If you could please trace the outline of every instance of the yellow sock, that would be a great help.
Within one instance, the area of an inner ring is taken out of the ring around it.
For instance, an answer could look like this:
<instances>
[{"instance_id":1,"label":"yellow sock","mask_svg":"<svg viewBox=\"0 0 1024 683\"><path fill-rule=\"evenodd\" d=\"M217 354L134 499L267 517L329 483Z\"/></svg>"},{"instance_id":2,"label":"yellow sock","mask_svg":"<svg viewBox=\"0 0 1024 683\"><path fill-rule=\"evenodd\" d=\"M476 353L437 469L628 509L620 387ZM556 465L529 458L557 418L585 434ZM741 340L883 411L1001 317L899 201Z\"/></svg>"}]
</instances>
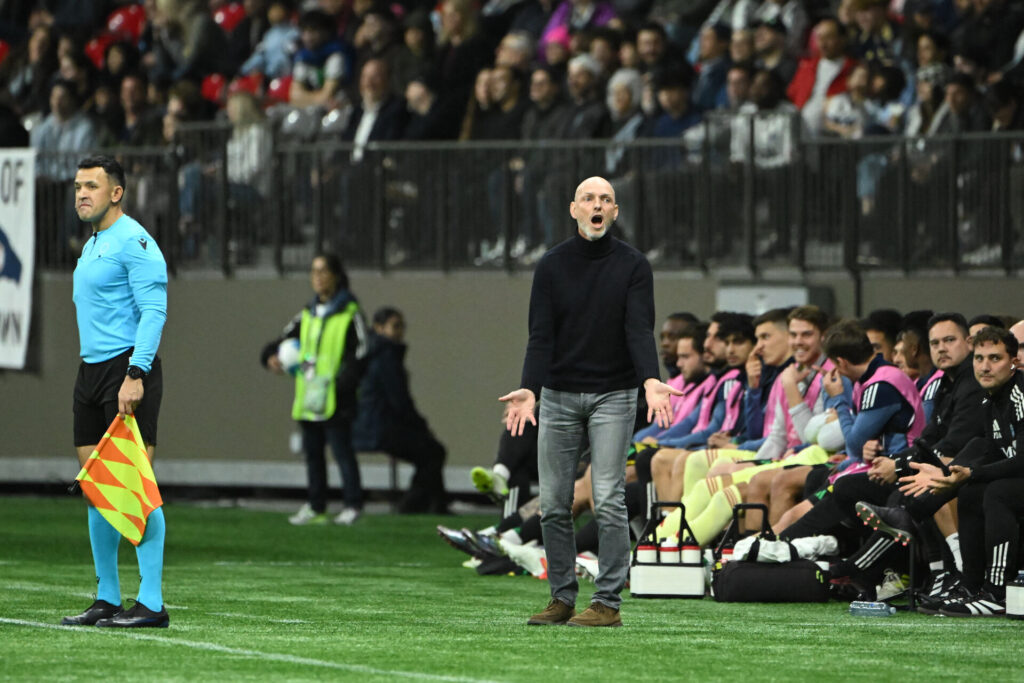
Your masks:
<instances>
[{"instance_id":1,"label":"yellow sock","mask_svg":"<svg viewBox=\"0 0 1024 683\"><path fill-rule=\"evenodd\" d=\"M723 483L721 477L712 477L701 480L693 489L688 496L684 496L682 501L685 507L686 519L689 521L694 519L703 512L717 491L721 490Z\"/></svg>"},{"instance_id":2,"label":"yellow sock","mask_svg":"<svg viewBox=\"0 0 1024 683\"><path fill-rule=\"evenodd\" d=\"M681 515L680 510L677 508L664 518L657 528L656 532L656 536L659 541L678 534L681 524L680 525Z\"/></svg>"},{"instance_id":3,"label":"yellow sock","mask_svg":"<svg viewBox=\"0 0 1024 683\"><path fill-rule=\"evenodd\" d=\"M689 494L696 485L705 478L712 464L717 457L717 449L709 449L707 450L697 451L690 453L685 464L683 488L684 499Z\"/></svg>"},{"instance_id":4,"label":"yellow sock","mask_svg":"<svg viewBox=\"0 0 1024 683\"><path fill-rule=\"evenodd\" d=\"M733 484L714 494L704 511L689 524L696 538L697 543L704 546L710 543L729 523L733 515L733 507L742 501L738 487Z\"/></svg>"}]
</instances>

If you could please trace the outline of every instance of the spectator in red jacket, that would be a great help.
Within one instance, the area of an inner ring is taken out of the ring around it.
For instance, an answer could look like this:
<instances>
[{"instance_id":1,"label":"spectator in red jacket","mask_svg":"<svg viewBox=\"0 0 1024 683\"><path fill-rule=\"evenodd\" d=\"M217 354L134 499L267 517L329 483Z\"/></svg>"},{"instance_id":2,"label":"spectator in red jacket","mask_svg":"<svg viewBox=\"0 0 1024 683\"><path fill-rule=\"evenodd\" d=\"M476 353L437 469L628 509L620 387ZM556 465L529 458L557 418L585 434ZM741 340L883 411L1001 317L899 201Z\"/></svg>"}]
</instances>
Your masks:
<instances>
[{"instance_id":1,"label":"spectator in red jacket","mask_svg":"<svg viewBox=\"0 0 1024 683\"><path fill-rule=\"evenodd\" d=\"M818 22L813 30L819 50L819 54L803 58L799 62L796 73L787 89L787 96L801 111L808 130L813 137L820 133L822 125L822 109L827 98L846 91L846 80L855 63L848 55L845 35L842 27L837 19L829 17Z\"/></svg>"}]
</instances>

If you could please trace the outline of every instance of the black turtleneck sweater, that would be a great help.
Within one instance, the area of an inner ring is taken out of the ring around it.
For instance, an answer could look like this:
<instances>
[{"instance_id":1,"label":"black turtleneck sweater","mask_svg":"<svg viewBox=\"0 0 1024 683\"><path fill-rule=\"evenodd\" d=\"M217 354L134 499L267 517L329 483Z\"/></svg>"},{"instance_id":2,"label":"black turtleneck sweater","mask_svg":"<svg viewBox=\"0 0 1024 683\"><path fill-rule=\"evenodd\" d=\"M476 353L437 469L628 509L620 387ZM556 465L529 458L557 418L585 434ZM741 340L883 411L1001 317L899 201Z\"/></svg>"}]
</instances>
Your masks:
<instances>
[{"instance_id":1,"label":"black turtleneck sweater","mask_svg":"<svg viewBox=\"0 0 1024 683\"><path fill-rule=\"evenodd\" d=\"M521 384L539 397L541 387L570 392L601 393L639 387L647 378L660 378L657 352L653 335L654 314L652 270L643 254L608 234L593 243L577 234L548 251L539 262L534 275L529 312L529 337Z\"/></svg>"}]
</instances>

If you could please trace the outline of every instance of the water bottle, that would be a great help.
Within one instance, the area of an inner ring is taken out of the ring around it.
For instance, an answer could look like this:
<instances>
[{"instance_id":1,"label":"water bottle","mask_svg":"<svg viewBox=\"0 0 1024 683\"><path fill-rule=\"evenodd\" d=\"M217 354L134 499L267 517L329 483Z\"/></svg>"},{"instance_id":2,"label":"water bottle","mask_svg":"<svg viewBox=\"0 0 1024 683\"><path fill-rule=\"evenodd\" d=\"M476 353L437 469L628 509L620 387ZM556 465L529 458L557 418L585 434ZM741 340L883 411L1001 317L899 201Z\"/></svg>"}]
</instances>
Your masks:
<instances>
[{"instance_id":1,"label":"water bottle","mask_svg":"<svg viewBox=\"0 0 1024 683\"><path fill-rule=\"evenodd\" d=\"M658 546L651 541L640 542L637 548L636 557L636 561L640 563L656 563L658 558Z\"/></svg>"},{"instance_id":2,"label":"water bottle","mask_svg":"<svg viewBox=\"0 0 1024 683\"><path fill-rule=\"evenodd\" d=\"M1009 619L1024 620L1024 571L1021 571L1016 578L1006 586L1006 614Z\"/></svg>"},{"instance_id":3,"label":"water bottle","mask_svg":"<svg viewBox=\"0 0 1024 683\"><path fill-rule=\"evenodd\" d=\"M895 607L883 602L855 601L850 603L849 610L850 614L856 616L889 617L897 611Z\"/></svg>"},{"instance_id":4,"label":"water bottle","mask_svg":"<svg viewBox=\"0 0 1024 683\"><path fill-rule=\"evenodd\" d=\"M663 564L680 564L680 550L678 536L671 536L662 540L659 551L659 561Z\"/></svg>"}]
</instances>

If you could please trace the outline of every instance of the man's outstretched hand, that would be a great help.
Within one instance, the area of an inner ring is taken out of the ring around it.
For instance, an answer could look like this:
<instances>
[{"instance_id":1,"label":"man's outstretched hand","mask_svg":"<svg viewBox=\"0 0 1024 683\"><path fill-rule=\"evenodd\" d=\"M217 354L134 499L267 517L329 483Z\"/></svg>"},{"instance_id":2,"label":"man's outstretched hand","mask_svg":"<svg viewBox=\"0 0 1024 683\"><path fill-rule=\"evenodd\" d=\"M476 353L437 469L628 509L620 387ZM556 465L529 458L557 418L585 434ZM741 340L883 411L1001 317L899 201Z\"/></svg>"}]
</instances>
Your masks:
<instances>
[{"instance_id":1,"label":"man's outstretched hand","mask_svg":"<svg viewBox=\"0 0 1024 683\"><path fill-rule=\"evenodd\" d=\"M536 427L537 423L534 413L536 398L532 390L521 388L499 398L500 401L505 403L507 412L506 419L506 427L512 436L521 436L524 430L527 421Z\"/></svg>"},{"instance_id":2,"label":"man's outstretched hand","mask_svg":"<svg viewBox=\"0 0 1024 683\"><path fill-rule=\"evenodd\" d=\"M656 421L658 426L664 429L671 427L673 412L670 400L671 396L683 396L682 392L654 378L649 378L644 383L645 394L648 407L647 421L652 422Z\"/></svg>"}]
</instances>

